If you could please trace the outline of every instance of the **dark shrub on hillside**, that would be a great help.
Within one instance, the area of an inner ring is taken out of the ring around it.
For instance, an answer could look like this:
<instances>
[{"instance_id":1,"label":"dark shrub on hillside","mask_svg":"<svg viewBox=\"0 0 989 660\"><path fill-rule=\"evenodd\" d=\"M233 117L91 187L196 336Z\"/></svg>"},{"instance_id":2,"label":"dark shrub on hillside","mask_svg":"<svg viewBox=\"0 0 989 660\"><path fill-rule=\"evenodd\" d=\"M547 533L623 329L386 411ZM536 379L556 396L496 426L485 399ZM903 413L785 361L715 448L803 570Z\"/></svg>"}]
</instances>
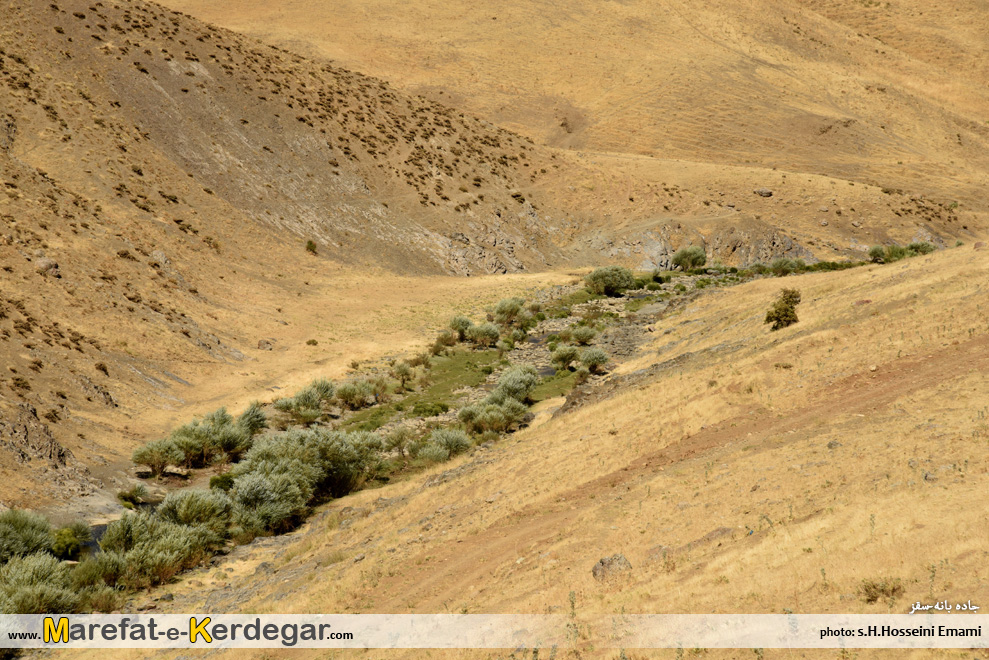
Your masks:
<instances>
[{"instance_id":1,"label":"dark shrub on hillside","mask_svg":"<svg viewBox=\"0 0 989 660\"><path fill-rule=\"evenodd\" d=\"M61 560L77 560L85 543L89 542L91 535L90 528L84 523L78 522L56 530L54 534L54 541L51 550L52 554Z\"/></svg>"},{"instance_id":2,"label":"dark shrub on hillside","mask_svg":"<svg viewBox=\"0 0 989 660\"><path fill-rule=\"evenodd\" d=\"M789 326L798 322L797 315L795 309L796 305L800 303L801 297L799 291L792 289L784 289L780 291L777 299L766 315L765 323L773 323L771 330L775 331Z\"/></svg>"}]
</instances>

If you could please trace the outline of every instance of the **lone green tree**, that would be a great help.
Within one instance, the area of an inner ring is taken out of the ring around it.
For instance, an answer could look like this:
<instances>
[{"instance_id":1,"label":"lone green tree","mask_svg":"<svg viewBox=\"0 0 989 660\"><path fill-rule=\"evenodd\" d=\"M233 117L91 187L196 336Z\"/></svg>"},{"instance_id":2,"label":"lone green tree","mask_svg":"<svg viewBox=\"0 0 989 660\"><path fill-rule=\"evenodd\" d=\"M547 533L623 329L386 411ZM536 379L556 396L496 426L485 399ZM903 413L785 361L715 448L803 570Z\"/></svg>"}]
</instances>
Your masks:
<instances>
[{"instance_id":1,"label":"lone green tree","mask_svg":"<svg viewBox=\"0 0 989 660\"><path fill-rule=\"evenodd\" d=\"M767 313L764 323L772 323L771 330L775 331L797 323L798 319L795 308L801 299L801 295L799 291L795 289L782 289L779 294L776 301Z\"/></svg>"}]
</instances>

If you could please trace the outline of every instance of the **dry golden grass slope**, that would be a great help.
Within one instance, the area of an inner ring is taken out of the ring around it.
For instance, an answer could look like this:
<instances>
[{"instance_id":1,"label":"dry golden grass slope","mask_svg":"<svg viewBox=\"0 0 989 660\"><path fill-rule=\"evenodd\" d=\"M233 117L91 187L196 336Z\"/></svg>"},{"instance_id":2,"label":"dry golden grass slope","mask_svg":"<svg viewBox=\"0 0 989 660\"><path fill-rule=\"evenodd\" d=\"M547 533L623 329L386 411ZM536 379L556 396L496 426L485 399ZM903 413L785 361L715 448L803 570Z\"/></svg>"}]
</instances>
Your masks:
<instances>
[{"instance_id":1,"label":"dry golden grass slope","mask_svg":"<svg viewBox=\"0 0 989 660\"><path fill-rule=\"evenodd\" d=\"M408 481L358 493L328 505L297 533L239 548L219 566L201 570L166 588L175 593L174 611L286 612L568 612L570 591L576 592L577 615L652 612L907 612L915 600L989 603L989 517L983 500L989 488L989 302L989 261L970 246L883 267L754 282L705 295L689 307L656 322L656 338L614 376L626 380L615 392ZM767 306L784 283L802 291L798 325L774 333L762 322ZM862 581L901 579L904 593L890 602L866 603L860 591ZM595 582L590 569L599 558L621 552L634 569L610 582ZM952 651L910 657L967 657ZM821 653L792 651L786 657L821 657ZM320 657L326 654L295 651L292 656ZM432 653L407 652L402 657L433 657Z\"/></svg>"},{"instance_id":2,"label":"dry golden grass slope","mask_svg":"<svg viewBox=\"0 0 989 660\"><path fill-rule=\"evenodd\" d=\"M290 2L167 0L163 4L301 53L329 58L355 70L378 76L403 89L459 106L544 144L580 150L587 155L621 153L659 159L666 166L646 181L679 184L676 160L718 165L725 175L744 175L744 183L714 190L744 197L732 200L748 208L753 185L769 185L778 172L817 174L909 192L980 216L964 223L984 228L987 207L983 191L989 179L989 57L989 18L982 3L972 0L936 5L916 0L891 3L854 0L747 0L740 2L665 0L576 0L564 3L508 1L485 5L463 0L299 0ZM626 191L637 188L640 211L648 192L626 177L620 180ZM622 214L635 213L636 204L625 204ZM815 210L825 201L818 190Z\"/></svg>"},{"instance_id":3,"label":"dry golden grass slope","mask_svg":"<svg viewBox=\"0 0 989 660\"><path fill-rule=\"evenodd\" d=\"M435 103L396 92L380 81L291 55L150 4L70 1L5 5L0 30L0 358L0 503L39 507L77 494L117 490L132 447L211 406L236 405L318 368L337 374L349 359L398 349L434 330L465 299L477 304L544 279L456 282L438 276L515 272L561 262L566 237L553 218L517 190L549 156L517 135Z\"/></svg>"}]
</instances>

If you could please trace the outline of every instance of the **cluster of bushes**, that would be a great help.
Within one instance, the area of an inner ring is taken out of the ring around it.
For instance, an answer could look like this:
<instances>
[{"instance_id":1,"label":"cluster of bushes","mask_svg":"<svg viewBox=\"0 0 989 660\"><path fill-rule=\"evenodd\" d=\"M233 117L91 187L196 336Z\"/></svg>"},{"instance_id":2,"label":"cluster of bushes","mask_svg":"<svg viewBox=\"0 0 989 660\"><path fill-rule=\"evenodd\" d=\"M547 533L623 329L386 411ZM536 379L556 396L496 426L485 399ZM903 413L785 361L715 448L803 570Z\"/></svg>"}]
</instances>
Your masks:
<instances>
[{"instance_id":1,"label":"cluster of bushes","mask_svg":"<svg viewBox=\"0 0 989 660\"><path fill-rule=\"evenodd\" d=\"M153 476L159 477L168 466L184 466L190 468L204 467L218 462L235 461L251 447L255 435L267 425L267 420L259 404L255 402L240 416L235 420L222 408L176 429L167 437L150 442L135 450L132 457L134 463L147 467Z\"/></svg>"},{"instance_id":2,"label":"cluster of bushes","mask_svg":"<svg viewBox=\"0 0 989 660\"><path fill-rule=\"evenodd\" d=\"M843 270L860 266L862 262L844 262L822 261L811 264L807 264L803 259L791 259L784 256L773 260L769 265L758 262L738 271L739 278L747 278L757 275L772 275L778 277L783 277L789 275L810 272L822 272Z\"/></svg>"},{"instance_id":3,"label":"cluster of bushes","mask_svg":"<svg viewBox=\"0 0 989 660\"><path fill-rule=\"evenodd\" d=\"M314 381L291 397L280 399L273 404L277 410L290 413L299 423L308 424L319 419L323 415L322 407L325 402L332 400L336 392L334 384L326 379L321 378Z\"/></svg>"},{"instance_id":4,"label":"cluster of bushes","mask_svg":"<svg viewBox=\"0 0 989 660\"><path fill-rule=\"evenodd\" d=\"M515 297L500 300L489 312L486 321L476 325L470 318L463 315L454 315L449 324L449 328L440 333L430 351L437 355L460 342L467 343L478 349L486 349L497 347L501 353L512 349L516 343L524 341L531 329L540 321L546 318L539 303L534 302L527 305L524 299Z\"/></svg>"},{"instance_id":5,"label":"cluster of bushes","mask_svg":"<svg viewBox=\"0 0 989 660\"><path fill-rule=\"evenodd\" d=\"M461 408L458 414L458 419L468 431L475 434L496 433L503 433L522 420L527 413L530 394L540 380L534 368L529 365L516 365L505 370L500 377L497 385L490 395L481 401Z\"/></svg>"},{"instance_id":6,"label":"cluster of bushes","mask_svg":"<svg viewBox=\"0 0 989 660\"><path fill-rule=\"evenodd\" d=\"M880 245L876 245L871 247L868 253L869 259L874 263L891 263L906 258L930 254L936 250L935 246L927 242L912 242L905 247L895 244L884 247Z\"/></svg>"},{"instance_id":7,"label":"cluster of bushes","mask_svg":"<svg viewBox=\"0 0 989 660\"><path fill-rule=\"evenodd\" d=\"M89 605L92 593L74 584L72 569L62 560L74 560L78 558L83 546L90 538L89 528L80 522L54 531L45 517L22 510L8 510L0 514L0 614L74 612Z\"/></svg>"}]
</instances>

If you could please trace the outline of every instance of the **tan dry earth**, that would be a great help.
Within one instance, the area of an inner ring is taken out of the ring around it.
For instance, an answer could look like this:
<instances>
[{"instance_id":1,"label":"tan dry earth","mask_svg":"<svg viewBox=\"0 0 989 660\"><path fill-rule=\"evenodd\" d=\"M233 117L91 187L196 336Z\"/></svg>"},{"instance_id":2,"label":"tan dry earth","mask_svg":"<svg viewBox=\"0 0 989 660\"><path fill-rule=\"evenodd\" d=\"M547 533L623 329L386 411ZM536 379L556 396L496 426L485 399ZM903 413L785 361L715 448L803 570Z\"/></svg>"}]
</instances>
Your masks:
<instances>
[{"instance_id":1,"label":"tan dry earth","mask_svg":"<svg viewBox=\"0 0 989 660\"><path fill-rule=\"evenodd\" d=\"M987 209L981 190L988 180L989 18L982 3L972 0L935 6L915 0L890 3L853 0L748 0L741 2L642 0L478 3L461 0L370 0L234 0L222 4L197 0L165 0L167 6L306 55L327 58L349 68L378 76L405 90L448 102L543 143L593 154L604 152L755 169L814 174L901 189L982 213ZM658 181L679 185L674 171Z\"/></svg>"},{"instance_id":2,"label":"tan dry earth","mask_svg":"<svg viewBox=\"0 0 989 660\"><path fill-rule=\"evenodd\" d=\"M982 230L982 207L946 188L884 188L885 182L848 181L840 167L827 175L796 174L755 165L691 162L623 153L564 152L541 146L458 109L404 93L374 78L296 55L146 3L68 2L8 4L0 30L0 173L0 357L0 455L5 471L0 496L6 505L52 503L100 488L113 494L132 448L215 404L235 407L274 386L289 387L289 376L359 357L377 317L334 313L344 300L380 302L384 323L417 323L419 304L432 322L481 290L502 291L502 283L457 285L391 278L386 271L411 276L536 271L617 261L645 268L666 264L674 250L689 243L705 244L711 257L737 265L780 256L860 257L870 243L921 239L951 245L958 236L968 241ZM369 340L389 353L422 334ZM758 185L775 190L769 199L752 193ZM257 348L265 338L274 340L272 354ZM314 241L318 257L304 251L307 240ZM587 36L563 31L561 40Z\"/></svg>"},{"instance_id":3,"label":"tan dry earth","mask_svg":"<svg viewBox=\"0 0 989 660\"><path fill-rule=\"evenodd\" d=\"M989 310L985 296L989 275L985 252L967 247L880 267L755 282L707 294L683 311L657 321L655 339L611 377L626 379L613 395L586 404L421 476L332 502L296 533L239 549L217 566L196 571L163 590L176 595L169 611L292 612L568 612L569 592L575 591L578 617L624 612L907 612L914 601L989 602L989 518L983 501L989 485ZM773 333L761 322L769 302L783 284L802 291L798 325ZM860 590L863 580L901 579L904 591L895 600L866 604ZM618 552L630 559L633 570L603 584L590 576L595 561ZM898 657L968 657L963 651L903 652ZM371 652L352 656L435 657L435 652ZM790 651L785 656L832 657L832 652ZM237 657L275 657L280 653L239 651ZM743 657L751 652L709 652L712 657ZM449 657L496 657L488 653L456 652ZM293 656L324 657L328 653L293 651ZM885 657L885 653L854 651L862 657Z\"/></svg>"}]
</instances>

